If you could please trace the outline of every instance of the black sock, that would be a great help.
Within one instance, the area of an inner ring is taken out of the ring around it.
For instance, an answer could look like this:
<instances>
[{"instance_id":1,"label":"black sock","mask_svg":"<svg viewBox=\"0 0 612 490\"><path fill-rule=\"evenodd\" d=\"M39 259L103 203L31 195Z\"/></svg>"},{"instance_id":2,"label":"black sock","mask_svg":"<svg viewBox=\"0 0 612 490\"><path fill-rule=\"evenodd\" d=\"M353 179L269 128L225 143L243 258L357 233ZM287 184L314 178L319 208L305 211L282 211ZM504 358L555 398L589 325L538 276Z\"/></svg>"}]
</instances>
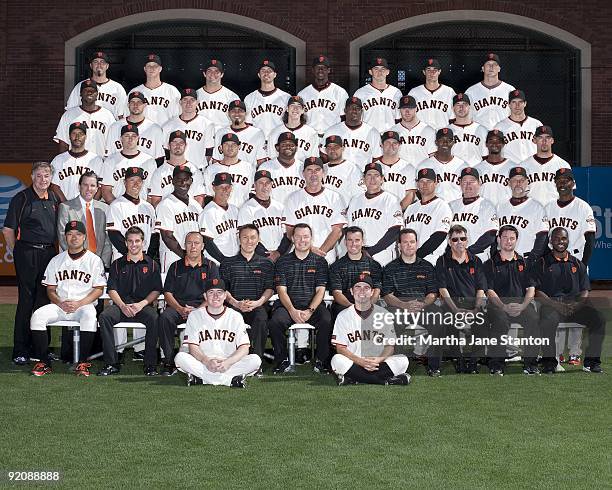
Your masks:
<instances>
[{"instance_id":1,"label":"black sock","mask_svg":"<svg viewBox=\"0 0 612 490\"><path fill-rule=\"evenodd\" d=\"M368 371L357 364L353 364L349 370L344 374L355 381L360 383L373 384L385 384L385 380L379 378L375 372Z\"/></svg>"},{"instance_id":2,"label":"black sock","mask_svg":"<svg viewBox=\"0 0 612 490\"><path fill-rule=\"evenodd\" d=\"M385 381L394 376L396 376L395 375L386 362L382 362L379 366L379 368L375 373L378 377L384 381Z\"/></svg>"},{"instance_id":3,"label":"black sock","mask_svg":"<svg viewBox=\"0 0 612 490\"><path fill-rule=\"evenodd\" d=\"M39 359L41 362L48 363L48 348L49 342L47 330L43 331L33 330L32 333L32 340L34 355L34 357Z\"/></svg>"},{"instance_id":4,"label":"black sock","mask_svg":"<svg viewBox=\"0 0 612 490\"><path fill-rule=\"evenodd\" d=\"M81 332L80 335L81 344L80 345L80 353L79 362L86 362L90 354L94 339L95 335L95 332Z\"/></svg>"}]
</instances>

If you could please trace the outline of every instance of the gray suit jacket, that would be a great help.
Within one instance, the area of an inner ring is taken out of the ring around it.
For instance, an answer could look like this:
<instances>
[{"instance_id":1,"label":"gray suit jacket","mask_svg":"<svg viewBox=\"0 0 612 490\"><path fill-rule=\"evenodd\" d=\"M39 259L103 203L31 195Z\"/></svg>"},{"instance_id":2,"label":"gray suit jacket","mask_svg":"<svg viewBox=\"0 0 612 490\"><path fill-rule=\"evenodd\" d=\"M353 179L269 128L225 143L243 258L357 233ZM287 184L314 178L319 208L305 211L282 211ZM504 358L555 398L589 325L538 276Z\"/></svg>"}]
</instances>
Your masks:
<instances>
[{"instance_id":1,"label":"gray suit jacket","mask_svg":"<svg viewBox=\"0 0 612 490\"><path fill-rule=\"evenodd\" d=\"M97 249L96 253L102 260L106 268L110 266L112 251L112 246L106 230L106 218L107 204L94 200L93 205L95 231L97 243ZM80 196L60 204L58 212L58 234L60 251L65 251L67 247L64 231L66 223L73 220L85 222L85 217L84 210L81 205ZM87 249L87 241L85 246Z\"/></svg>"}]
</instances>

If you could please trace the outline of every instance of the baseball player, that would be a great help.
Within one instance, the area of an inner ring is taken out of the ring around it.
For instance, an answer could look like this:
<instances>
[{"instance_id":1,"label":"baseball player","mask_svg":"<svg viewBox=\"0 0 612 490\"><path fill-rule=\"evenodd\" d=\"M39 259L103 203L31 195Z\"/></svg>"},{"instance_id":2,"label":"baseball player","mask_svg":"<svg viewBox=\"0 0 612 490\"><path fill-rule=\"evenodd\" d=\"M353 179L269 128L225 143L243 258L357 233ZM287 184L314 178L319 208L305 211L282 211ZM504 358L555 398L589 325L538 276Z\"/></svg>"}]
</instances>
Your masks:
<instances>
[{"instance_id":1,"label":"baseball player","mask_svg":"<svg viewBox=\"0 0 612 490\"><path fill-rule=\"evenodd\" d=\"M504 202L511 198L511 192L508 186L508 176L510 169L517 166L517 163L509 160L503 156L504 139L504 135L499 129L495 129L488 132L486 138L486 144L488 155L474 168L479 172L481 185L480 192L481 197L490 200L496 207L500 202Z\"/></svg>"},{"instance_id":2,"label":"baseball player","mask_svg":"<svg viewBox=\"0 0 612 490\"><path fill-rule=\"evenodd\" d=\"M305 103L299 96L291 96L287 102L287 107L282 118L283 124L276 127L269 133L268 141L277 141L278 137L281 133L289 131L295 134L298 143L298 150L295 158L301 161L310 156L319 157L319 137L317 131L306 123L307 120L304 109ZM274 158L278 156L275 146L270 144L268 147L268 155L270 159Z\"/></svg>"},{"instance_id":3,"label":"baseball player","mask_svg":"<svg viewBox=\"0 0 612 490\"><path fill-rule=\"evenodd\" d=\"M143 93L148 103L145 110L145 117L151 120L160 126L172 118L179 115L180 111L179 103L180 93L177 88L170 84L161 81L161 73L163 69L161 57L156 54L148 54L144 62L144 70L146 77L146 82L129 91Z\"/></svg>"},{"instance_id":4,"label":"baseball player","mask_svg":"<svg viewBox=\"0 0 612 490\"><path fill-rule=\"evenodd\" d=\"M329 80L330 66L330 62L328 58L322 54L313 59L312 66L313 80L312 84L301 90L298 94L303 100L305 105L304 107L308 120L309 125L315 129L321 138L329 127L339 123L344 113L343 112L348 95L346 90Z\"/></svg>"},{"instance_id":5,"label":"baseball player","mask_svg":"<svg viewBox=\"0 0 612 490\"><path fill-rule=\"evenodd\" d=\"M449 205L453 214L451 224L459 224L466 228L469 239L468 244L468 250L479 257L483 262L489 258L489 248L495 241L499 226L496 208L494 204L479 195L480 185L478 170L470 167L464 167L460 175L460 185L462 193L462 198L450 202Z\"/></svg>"},{"instance_id":6,"label":"baseball player","mask_svg":"<svg viewBox=\"0 0 612 490\"><path fill-rule=\"evenodd\" d=\"M204 182L206 182L206 194L212 197L213 193L212 183L216 174L222 172L229 173L232 177L233 187L229 202L237 207L242 206L249 198L249 194L253 186L253 179L254 169L250 161L241 161L238 156L241 147L241 143L238 136L232 132L227 132L221 138L221 146L223 150L223 156L221 161L210 164L204 171Z\"/></svg>"},{"instance_id":7,"label":"baseball player","mask_svg":"<svg viewBox=\"0 0 612 490\"><path fill-rule=\"evenodd\" d=\"M404 212L404 227L414 229L422 241L417 253L418 257L423 258L435 266L438 257L443 254L446 247L445 241L452 218L452 212L447 202L437 196L438 177L432 168L421 168L417 174L417 188L422 198L408 206Z\"/></svg>"},{"instance_id":8,"label":"baseball player","mask_svg":"<svg viewBox=\"0 0 612 490\"><path fill-rule=\"evenodd\" d=\"M432 168L437 175L438 181L437 196L448 202L461 198L461 191L459 185L459 178L461 169L467 165L464 161L452 154L452 148L454 145L454 132L449 128L442 128L436 132L436 145L437 149L431 157L423 161L417 165L416 170L417 175L420 170L424 168ZM420 232L418 236L423 236Z\"/></svg>"},{"instance_id":9,"label":"baseball player","mask_svg":"<svg viewBox=\"0 0 612 490\"><path fill-rule=\"evenodd\" d=\"M197 111L197 102L196 91L191 88L186 88L181 91L181 97L179 103L181 110L181 114L167 121L162 128L164 141L168 141L169 135L175 131L180 130L184 132L186 137L186 145L185 158L190 162L196 165L198 169L203 170L212 154L215 143L214 139L215 135L215 124Z\"/></svg>"},{"instance_id":10,"label":"baseball player","mask_svg":"<svg viewBox=\"0 0 612 490\"><path fill-rule=\"evenodd\" d=\"M335 135L340 136L344 142L344 154L345 158L361 168L375 159L380 157L382 153L381 149L380 136L376 129L362 120L363 110L363 103L358 97L351 97L347 99L345 107L345 121L337 124L328 128L324 135L323 140L330 136ZM325 148L321 148L322 157L326 157Z\"/></svg>"},{"instance_id":11,"label":"baseball player","mask_svg":"<svg viewBox=\"0 0 612 490\"><path fill-rule=\"evenodd\" d=\"M295 157L297 150L297 140L294 134L289 132L279 134L277 142L278 157L274 159L267 161L260 165L259 170L267 170L273 177L271 198L283 205L292 193L304 187L305 183L302 172L302 167Z\"/></svg>"},{"instance_id":12,"label":"baseball player","mask_svg":"<svg viewBox=\"0 0 612 490\"><path fill-rule=\"evenodd\" d=\"M513 195L509 200L500 202L497 207L497 214L500 226L507 225L513 225L518 229L519 235L516 247L516 251L527 259L530 264L538 260L545 252L548 239L549 224L542 204L534 199L528 196L528 185L529 179L526 168L520 166L510 169L508 184Z\"/></svg>"},{"instance_id":13,"label":"baseball player","mask_svg":"<svg viewBox=\"0 0 612 490\"><path fill-rule=\"evenodd\" d=\"M59 146L59 154L68 150L70 142L70 138L69 133L71 124L78 122L87 125L88 131L85 143L85 149L99 156L105 156L106 140L110 127L115 121L113 114L106 108L96 105L98 93L97 83L90 79L81 82L80 88L81 105L67 109L60 119L53 139Z\"/></svg>"},{"instance_id":14,"label":"baseball player","mask_svg":"<svg viewBox=\"0 0 612 490\"><path fill-rule=\"evenodd\" d=\"M343 198L346 203L350 202L351 198L362 193L364 189L363 185L360 185L362 180L362 174L359 168L352 162L345 160L343 156L344 152L344 143L342 138L338 135L329 135L325 141L325 149L328 159L325 170L324 186L338 192Z\"/></svg>"},{"instance_id":15,"label":"baseball player","mask_svg":"<svg viewBox=\"0 0 612 490\"><path fill-rule=\"evenodd\" d=\"M455 92L452 88L442 84L438 81L441 73L441 65L437 59L429 58L424 63L422 72L425 78L425 84L412 88L407 95L414 97L417 103L419 119L437 131L437 130L447 126L453 115L452 109Z\"/></svg>"},{"instance_id":16,"label":"baseball player","mask_svg":"<svg viewBox=\"0 0 612 490\"><path fill-rule=\"evenodd\" d=\"M241 161L250 161L254 168L267 160L266 145L266 138L262 130L252 125L245 122L246 116L246 105L239 99L229 101L228 108L228 115L231 125L218 129L214 137L215 145L212 156L213 161L220 161L223 156L222 148L220 142L224 134L230 133L235 133L241 142L238 157Z\"/></svg>"},{"instance_id":17,"label":"baseball player","mask_svg":"<svg viewBox=\"0 0 612 490\"><path fill-rule=\"evenodd\" d=\"M71 124L69 128L70 150L56 156L51 162L54 172L52 181L57 187L58 194L62 200L69 200L78 196L79 192L79 188L78 183L81 176L87 172L94 172L99 176L102 168L102 159L93 153L85 149L85 143L87 135L87 128L86 124L80 122L76 122Z\"/></svg>"},{"instance_id":18,"label":"baseball player","mask_svg":"<svg viewBox=\"0 0 612 490\"><path fill-rule=\"evenodd\" d=\"M495 125L504 118L508 117L510 113L508 101L508 94L516 88L507 83L500 80L499 75L501 70L499 56L493 53L487 53L481 69L483 73L483 81L473 85L465 91L465 95L471 100L473 109L473 119L488 130L494 129Z\"/></svg>"},{"instance_id":19,"label":"baseball player","mask_svg":"<svg viewBox=\"0 0 612 490\"><path fill-rule=\"evenodd\" d=\"M121 128L127 124L135 125L138 129L138 149L147 154L161 163L165 155L163 148L163 135L162 128L157 124L145 117L145 112L147 105L147 101L143 93L135 91L130 93L127 98L128 102L127 105L129 113L124 120L116 121L110 128L106 142L106 156L110 156L114 153L120 152L123 148L121 140Z\"/></svg>"},{"instance_id":20,"label":"baseball player","mask_svg":"<svg viewBox=\"0 0 612 490\"><path fill-rule=\"evenodd\" d=\"M261 64L257 74L260 81L260 88L247 95L244 100L247 110L246 122L251 123L263 131L267 141L272 130L283 122L282 117L290 95L279 88L275 87L275 79L277 75L275 65L272 61L265 59Z\"/></svg>"},{"instance_id":21,"label":"baseball player","mask_svg":"<svg viewBox=\"0 0 612 490\"><path fill-rule=\"evenodd\" d=\"M534 143L534 136L536 129L542 125L541 121L526 115L525 108L527 104L525 93L521 90L515 89L509 93L508 97L510 110L510 115L496 124L495 128L503 132L505 140L504 152L504 156L509 159L516 162L523 162L534 154L537 149Z\"/></svg>"},{"instance_id":22,"label":"baseball player","mask_svg":"<svg viewBox=\"0 0 612 490\"><path fill-rule=\"evenodd\" d=\"M125 113L125 107L127 103L126 94L125 90L121 84L107 77L107 72L109 67L110 57L105 53L101 51L96 51L90 58L91 79L97 83L98 87L98 105L107 109L111 112L116 119L120 119L124 117ZM81 104L80 91L80 82L72 90L68 98L65 109L76 107Z\"/></svg>"},{"instance_id":23,"label":"baseball player","mask_svg":"<svg viewBox=\"0 0 612 490\"><path fill-rule=\"evenodd\" d=\"M376 129L379 133L387 130L396 124L400 120L399 107L399 101L402 96L401 90L387 83L387 77L390 72L388 65L387 60L383 58L377 58L370 63L368 72L372 78L370 83L365 85L356 91L354 96L363 102L363 121Z\"/></svg>"},{"instance_id":24,"label":"baseball player","mask_svg":"<svg viewBox=\"0 0 612 490\"><path fill-rule=\"evenodd\" d=\"M399 199L402 210L414 201L415 193L415 167L400 157L401 149L401 139L398 132L389 130L384 132L381 136L383 155L379 160L383 173L384 180L383 189L391 193Z\"/></svg>"},{"instance_id":25,"label":"baseball player","mask_svg":"<svg viewBox=\"0 0 612 490\"><path fill-rule=\"evenodd\" d=\"M420 120L417 113L417 103L413 96L404 96L400 99L399 106L401 121L389 129L396 132L400 135L400 157L415 167L422 161L429 157L429 155L434 153L436 149L435 142L435 130Z\"/></svg>"},{"instance_id":26,"label":"baseball player","mask_svg":"<svg viewBox=\"0 0 612 490\"><path fill-rule=\"evenodd\" d=\"M285 227L284 208L280 203L271 197L273 181L273 176L266 170L259 169L255 174L254 181L255 194L240 207L238 215L238 229L248 224L253 224L258 228L260 241L255 251L261 255L266 256L274 262L291 247L291 243L285 236Z\"/></svg>"},{"instance_id":27,"label":"baseball player","mask_svg":"<svg viewBox=\"0 0 612 490\"><path fill-rule=\"evenodd\" d=\"M204 296L205 301L200 307L189 314L184 335L184 343L189 347L189 352L179 352L176 356L174 362L179 369L187 374L187 386L194 384L202 384L223 385L235 388L245 388L245 377L257 372L261 365L261 358L255 354L249 354L250 343L245 324L240 313L224 306L227 295L225 283L222 279L211 279L206 282Z\"/></svg>"},{"instance_id":28,"label":"baseball player","mask_svg":"<svg viewBox=\"0 0 612 490\"><path fill-rule=\"evenodd\" d=\"M205 191L202 174L198 169L196 165L188 161L185 157L187 136L184 131L178 130L171 133L168 138L169 157L162 165L157 168L153 174L148 192L148 200L155 208L162 198L173 192L172 179L174 168L178 166L185 166L189 167L192 173L193 181L188 194L201 204L204 202L204 197Z\"/></svg>"},{"instance_id":29,"label":"baseball player","mask_svg":"<svg viewBox=\"0 0 612 490\"><path fill-rule=\"evenodd\" d=\"M51 373L51 366L47 363L49 339L47 325L61 320L78 321L80 325L81 339L80 362L76 365L75 374L88 377L91 363L84 362L89 355L97 327L95 306L106 285L106 278L102 261L96 254L84 248L86 233L85 225L80 221L69 221L65 227L67 250L54 257L47 266L42 282L46 288L51 303L38 309L33 313L30 323L35 356L40 360L33 368L32 375L41 376Z\"/></svg>"},{"instance_id":30,"label":"baseball player","mask_svg":"<svg viewBox=\"0 0 612 490\"><path fill-rule=\"evenodd\" d=\"M304 161L303 174L305 182L305 187L295 192L288 197L285 206L285 224L287 236L291 239L294 227L299 223L306 223L312 228L312 252L326 258L329 263L333 263L336 258L335 246L342 235L342 228L347 224L345 213L346 205L339 194L332 190L323 187L324 165L320 158L310 157Z\"/></svg>"},{"instance_id":31,"label":"baseball player","mask_svg":"<svg viewBox=\"0 0 612 490\"><path fill-rule=\"evenodd\" d=\"M126 124L121 129L121 140L123 149L119 152L113 154L106 158L103 165L102 176L102 196L106 203L110 204L115 198L124 194L125 189L123 184L127 168L139 168L143 170L142 174L144 179L144 184L141 189L140 198L147 199L147 190L151 185L151 179L157 168L156 162L149 154L142 152L138 149L139 133L138 126L131 124Z\"/></svg>"},{"instance_id":32,"label":"baseball player","mask_svg":"<svg viewBox=\"0 0 612 490\"><path fill-rule=\"evenodd\" d=\"M385 315L386 309L372 303L373 283L369 275L361 274L351 288L356 303L339 313L334 325L331 343L335 346L337 353L332 357L331 364L339 386L359 383L389 385L408 385L411 377L406 373L409 362L405 355L393 355L395 345L384 342L397 338L392 324L385 322L381 329L376 321Z\"/></svg>"},{"instance_id":33,"label":"baseball player","mask_svg":"<svg viewBox=\"0 0 612 490\"><path fill-rule=\"evenodd\" d=\"M549 202L557 199L557 192L553 177L560 168L572 169L569 163L553 153L552 146L554 142L553 132L550 126L543 125L535 129L534 140L537 149L535 154L521 163L526 170L529 177L529 196L545 205Z\"/></svg>"},{"instance_id":34,"label":"baseball player","mask_svg":"<svg viewBox=\"0 0 612 490\"><path fill-rule=\"evenodd\" d=\"M364 247L370 256L383 267L395 257L395 245L399 231L403 224L402 210L397 196L383 189L383 170L380 163L372 162L364 167L364 179L366 187L366 192L353 198L350 202L347 211L348 226L357 226L363 230Z\"/></svg>"},{"instance_id":35,"label":"baseball player","mask_svg":"<svg viewBox=\"0 0 612 490\"><path fill-rule=\"evenodd\" d=\"M486 142L487 128L472 120L470 100L468 96L462 92L453 97L453 112L455 116L450 122L448 126L453 132L455 137L455 143L452 150L453 155L457 156L466 162L469 166L473 167L482 161L487 152Z\"/></svg>"},{"instance_id":36,"label":"baseball player","mask_svg":"<svg viewBox=\"0 0 612 490\"><path fill-rule=\"evenodd\" d=\"M227 116L230 102L239 99L238 95L226 87L222 85L222 80L224 76L224 65L221 60L211 58L203 68L203 73L205 80L205 84L197 90L197 112L215 125L215 131L227 126L229 122Z\"/></svg>"},{"instance_id":37,"label":"baseball player","mask_svg":"<svg viewBox=\"0 0 612 490\"><path fill-rule=\"evenodd\" d=\"M232 191L232 176L226 172L221 172L216 174L213 181L214 197L204 208L200 214L199 221L200 231L206 239L205 246L206 256L219 265L226 257L237 255L239 248L237 234L238 208L229 202Z\"/></svg>"},{"instance_id":38,"label":"baseball player","mask_svg":"<svg viewBox=\"0 0 612 490\"><path fill-rule=\"evenodd\" d=\"M157 217L155 227L160 233L161 238L160 247L160 257L161 273L165 274L172 263L186 255L183 246L187 233L194 231L199 231L199 217L202 209L199 203L189 196L189 191L193 181L191 169L186 166L176 166L173 171L172 178L173 192L163 198L156 208Z\"/></svg>"}]
</instances>

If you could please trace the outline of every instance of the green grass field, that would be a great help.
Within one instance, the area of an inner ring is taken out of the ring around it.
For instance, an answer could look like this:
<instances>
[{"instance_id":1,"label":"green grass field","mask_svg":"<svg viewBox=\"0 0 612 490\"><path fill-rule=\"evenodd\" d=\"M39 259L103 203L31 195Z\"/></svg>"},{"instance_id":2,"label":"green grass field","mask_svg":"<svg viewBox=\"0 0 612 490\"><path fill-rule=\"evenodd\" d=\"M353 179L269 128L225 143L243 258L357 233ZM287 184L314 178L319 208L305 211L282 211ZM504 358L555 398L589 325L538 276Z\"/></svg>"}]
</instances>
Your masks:
<instances>
[{"instance_id":1,"label":"green grass field","mask_svg":"<svg viewBox=\"0 0 612 490\"><path fill-rule=\"evenodd\" d=\"M325 488L406 487L437 488L609 488L612 477L611 463L612 363L604 363L605 375L592 375L575 368L555 376L525 377L518 366L509 367L506 377L455 375L447 365L440 379L427 378L422 366L411 365L412 383L409 387L359 386L336 387L332 377L315 375L304 365L296 376L252 378L246 390L201 386L186 388L183 376L147 378L142 375L142 363L127 363L120 377L78 379L61 363L54 364L54 374L43 378L30 377L28 368L14 367L10 360L14 306L0 306L0 320L4 326L0 337L3 441L0 485L8 485L7 472L19 470L61 471L61 487L82 488L146 487L151 488L199 487L204 488Z\"/></svg>"}]
</instances>

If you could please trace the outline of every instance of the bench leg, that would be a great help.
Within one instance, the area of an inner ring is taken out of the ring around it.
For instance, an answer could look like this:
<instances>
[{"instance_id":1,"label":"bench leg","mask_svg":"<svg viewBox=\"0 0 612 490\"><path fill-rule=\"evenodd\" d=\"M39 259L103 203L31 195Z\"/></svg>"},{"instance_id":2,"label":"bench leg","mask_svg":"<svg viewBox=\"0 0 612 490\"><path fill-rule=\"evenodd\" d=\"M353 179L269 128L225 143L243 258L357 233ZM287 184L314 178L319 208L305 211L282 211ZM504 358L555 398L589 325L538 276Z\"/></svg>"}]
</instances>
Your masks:
<instances>
[{"instance_id":1,"label":"bench leg","mask_svg":"<svg viewBox=\"0 0 612 490\"><path fill-rule=\"evenodd\" d=\"M73 362L76 366L79 362L80 356L80 328L78 327L73 327Z\"/></svg>"},{"instance_id":2,"label":"bench leg","mask_svg":"<svg viewBox=\"0 0 612 490\"><path fill-rule=\"evenodd\" d=\"M296 344L295 331L293 330L289 330L288 335L288 351L289 363L291 367L295 366L295 342Z\"/></svg>"}]
</instances>

